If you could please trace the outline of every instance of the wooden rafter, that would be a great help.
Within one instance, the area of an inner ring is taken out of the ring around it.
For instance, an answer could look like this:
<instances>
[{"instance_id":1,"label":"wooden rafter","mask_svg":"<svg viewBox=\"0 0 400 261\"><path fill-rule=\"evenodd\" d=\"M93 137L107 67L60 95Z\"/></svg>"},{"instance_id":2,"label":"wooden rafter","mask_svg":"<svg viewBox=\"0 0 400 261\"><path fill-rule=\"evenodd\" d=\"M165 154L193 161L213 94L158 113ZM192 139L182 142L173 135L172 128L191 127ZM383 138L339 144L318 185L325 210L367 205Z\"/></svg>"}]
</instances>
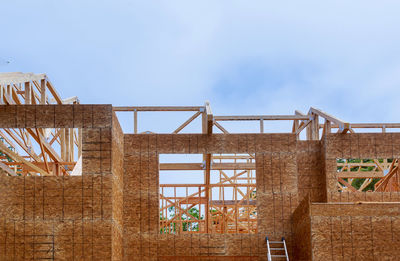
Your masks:
<instances>
[{"instance_id":1,"label":"wooden rafter","mask_svg":"<svg viewBox=\"0 0 400 261\"><path fill-rule=\"evenodd\" d=\"M37 172L44 176L48 176L50 174L33 164L29 161L25 160L25 159L14 152L12 151L3 144L5 143L0 142L0 150L11 158L16 161L21 162L25 164Z\"/></svg>"},{"instance_id":2,"label":"wooden rafter","mask_svg":"<svg viewBox=\"0 0 400 261\"><path fill-rule=\"evenodd\" d=\"M81 156L80 130L76 136L71 129L69 137L66 137L68 147L66 150L65 160L62 159L56 145L64 142L59 135L60 131L55 131L51 140L47 140L47 135L43 129L37 128L30 128L24 129L0 129L0 136L4 141L3 145L12 147L16 155L23 154L30 156L28 157L19 156L26 161L13 160L22 164L22 168L18 168L18 171L23 170L33 173L42 167L46 169L46 175L55 175L51 166L57 165L56 169L60 168L63 173L67 175L67 167L57 163L74 160L74 145L78 146L78 156ZM63 100L45 74L22 73L18 72L16 73L0 73L0 103L8 105L18 105L27 104L36 105L38 104L45 105L53 103L60 104L75 103L79 102L76 96ZM52 133L54 132L47 128L46 133ZM39 156L35 150L39 148ZM31 165L27 165L26 162L31 162ZM2 162L7 165L9 162ZM18 173L19 176L24 173ZM42 175L38 171L37 174ZM70 167L68 164L68 171Z\"/></svg>"}]
</instances>

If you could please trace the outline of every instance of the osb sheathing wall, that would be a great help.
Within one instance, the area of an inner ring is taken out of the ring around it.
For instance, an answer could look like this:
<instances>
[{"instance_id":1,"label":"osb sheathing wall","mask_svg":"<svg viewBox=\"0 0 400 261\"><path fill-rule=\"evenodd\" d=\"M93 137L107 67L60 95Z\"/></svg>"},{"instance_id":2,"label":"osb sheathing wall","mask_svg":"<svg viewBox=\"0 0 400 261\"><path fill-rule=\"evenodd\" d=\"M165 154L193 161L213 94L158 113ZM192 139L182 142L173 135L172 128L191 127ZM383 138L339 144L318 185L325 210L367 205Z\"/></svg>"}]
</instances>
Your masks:
<instances>
[{"instance_id":1,"label":"osb sheathing wall","mask_svg":"<svg viewBox=\"0 0 400 261\"><path fill-rule=\"evenodd\" d=\"M112 254L112 260L122 260L123 250L123 242L122 238L123 234L123 178L124 171L123 167L124 157L124 135L121 128L115 113L113 113L113 117L112 119L113 123L112 130L112 153L111 157L112 161L112 172L113 176L112 191Z\"/></svg>"},{"instance_id":2,"label":"osb sheathing wall","mask_svg":"<svg viewBox=\"0 0 400 261\"><path fill-rule=\"evenodd\" d=\"M302 200L297 208L293 214L292 219L293 231L293 235L295 243L293 250L293 254L294 260L301 260L305 261L312 260L312 255L311 250L312 252L311 241L311 229L310 206L310 193Z\"/></svg>"},{"instance_id":3,"label":"osb sheathing wall","mask_svg":"<svg viewBox=\"0 0 400 261\"><path fill-rule=\"evenodd\" d=\"M281 236L287 239L289 250L291 255L292 242L291 215L298 203L297 146L295 135L289 134L233 134L229 135L219 134L210 135L192 134L169 135L165 134L147 134L129 135L125 134L124 187L124 260L151 260L160 259L170 256L259 256L261 260L266 260L266 251L265 236L269 236L271 240L280 240ZM197 234L176 236L172 235L160 235L158 225L159 220L158 155L162 154L181 153L256 153L257 189L258 235L221 235ZM307 161L307 154L311 154L308 147L304 151L302 160ZM314 175L310 169L309 175Z\"/></svg>"},{"instance_id":4,"label":"osb sheathing wall","mask_svg":"<svg viewBox=\"0 0 400 261\"><path fill-rule=\"evenodd\" d=\"M322 212L323 205L307 206L308 202L383 201L400 201L399 193L338 193L336 186L336 158L400 157L400 133L386 134L331 134L318 141L296 141L294 134L216 134L212 135L192 134L150 134L124 135L110 105L17 105L13 106L0 106L0 128L31 128L62 127L83 129L83 175L72 177L12 177L0 176L0 260L33 260L41 258L51 258L58 260L193 260L200 255L203 260L213 260L215 256L233 258L240 260L266 260L265 235L274 240L286 237L290 256L296 260L307 260L312 255L302 250L310 248L304 238L311 237L312 224L330 224L331 229L315 231L312 238L314 260L319 260L326 239L338 237L332 230L338 225L334 212L342 208L332 204ZM219 235L204 234L180 235L160 235L158 230L159 214L158 156L163 153L256 153L258 234L250 235L241 234ZM360 232L354 222L370 220L369 234L382 228L384 235L391 233L393 241L399 233L397 229L397 213L386 211L366 214L366 206L350 205L346 212L339 212L343 261L348 259L344 252L348 242L352 242L352 257L359 253L353 247L363 238L364 232ZM374 242L374 254L383 252ZM298 208L298 201L308 195L304 203ZM371 206L377 209L386 208L385 204ZM309 222L302 218L309 209ZM351 239L346 238L343 234L350 234ZM333 252L336 243L331 243ZM51 251L43 252L43 248Z\"/></svg>"},{"instance_id":5,"label":"osb sheathing wall","mask_svg":"<svg viewBox=\"0 0 400 261\"><path fill-rule=\"evenodd\" d=\"M0 260L38 260L42 258L50 258L56 260L110 260L115 248L115 260L118 260L118 247L111 243L112 238L120 236L121 224L121 214L118 214L118 203L115 212L115 222L113 220L112 197L121 198L122 189L118 192L113 192L113 188L122 188L122 184L113 178L112 171L116 172L115 176L121 176L121 164L114 160L111 167L112 155L121 155L122 142L121 133L119 133L120 141L115 141L111 146L112 130L112 105L17 105L13 106L0 106L0 128L40 128L45 127L68 128L83 128L83 143L82 147L83 167L82 176L67 177L0 177Z\"/></svg>"},{"instance_id":6,"label":"osb sheathing wall","mask_svg":"<svg viewBox=\"0 0 400 261\"><path fill-rule=\"evenodd\" d=\"M326 180L324 170L324 160L320 141L297 141L297 164L298 186L299 199L301 200L309 194L312 202L326 202Z\"/></svg>"},{"instance_id":7,"label":"osb sheathing wall","mask_svg":"<svg viewBox=\"0 0 400 261\"><path fill-rule=\"evenodd\" d=\"M370 203L366 204L348 203L311 203L306 199L302 205L302 209L299 208L294 214L293 220L295 235L298 245L296 249L296 260L309 260L307 256L312 255L312 260L364 260L399 260L400 252L400 203Z\"/></svg>"},{"instance_id":8,"label":"osb sheathing wall","mask_svg":"<svg viewBox=\"0 0 400 261\"><path fill-rule=\"evenodd\" d=\"M400 192L348 192L342 193L337 191L337 173L336 158L359 158L363 159L370 158L400 158L400 133L361 133L353 134L349 133L347 134L330 134L323 137L322 142L322 148L323 156L325 159L325 169L327 189L327 202L353 202L362 201L385 202L400 202Z\"/></svg>"}]
</instances>

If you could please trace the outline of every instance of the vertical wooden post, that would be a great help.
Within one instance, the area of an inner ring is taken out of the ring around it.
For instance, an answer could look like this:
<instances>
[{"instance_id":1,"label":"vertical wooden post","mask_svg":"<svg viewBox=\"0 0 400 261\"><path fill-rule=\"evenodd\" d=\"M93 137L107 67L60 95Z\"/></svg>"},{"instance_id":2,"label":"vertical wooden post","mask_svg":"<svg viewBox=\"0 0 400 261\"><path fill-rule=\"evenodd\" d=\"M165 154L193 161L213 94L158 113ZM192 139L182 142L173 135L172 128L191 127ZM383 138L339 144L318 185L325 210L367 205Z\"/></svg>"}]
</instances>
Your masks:
<instances>
[{"instance_id":1,"label":"vertical wooden post","mask_svg":"<svg viewBox=\"0 0 400 261\"><path fill-rule=\"evenodd\" d=\"M263 119L260 119L260 133L264 133L264 123Z\"/></svg>"},{"instance_id":2,"label":"vertical wooden post","mask_svg":"<svg viewBox=\"0 0 400 261\"><path fill-rule=\"evenodd\" d=\"M294 120L293 131L295 133L296 133L299 127L299 121L298 120ZM296 139L299 140L299 134L296 134Z\"/></svg>"},{"instance_id":3,"label":"vertical wooden post","mask_svg":"<svg viewBox=\"0 0 400 261\"><path fill-rule=\"evenodd\" d=\"M74 129L72 128L70 128L69 145L70 146L69 151L70 151L69 156L69 162L73 162L75 161L74 158Z\"/></svg>"},{"instance_id":4,"label":"vertical wooden post","mask_svg":"<svg viewBox=\"0 0 400 261\"><path fill-rule=\"evenodd\" d=\"M313 140L319 140L319 116L315 114L314 117L313 126L312 124L313 134Z\"/></svg>"},{"instance_id":5,"label":"vertical wooden post","mask_svg":"<svg viewBox=\"0 0 400 261\"><path fill-rule=\"evenodd\" d=\"M137 134L137 126L138 114L136 108L134 111L134 134Z\"/></svg>"},{"instance_id":6,"label":"vertical wooden post","mask_svg":"<svg viewBox=\"0 0 400 261\"><path fill-rule=\"evenodd\" d=\"M205 180L205 188L206 188L205 192L206 202L206 233L209 233L210 219L210 179L211 161L211 154L206 154L206 158L205 163L206 161Z\"/></svg>"},{"instance_id":7,"label":"vertical wooden post","mask_svg":"<svg viewBox=\"0 0 400 261\"><path fill-rule=\"evenodd\" d=\"M234 191L234 197L235 207L234 205L235 211L235 230L237 234L238 232L238 214L239 216L238 209L238 189L235 185L234 189L235 193ZM235 184L237 184L236 177L235 179Z\"/></svg>"},{"instance_id":8,"label":"vertical wooden post","mask_svg":"<svg viewBox=\"0 0 400 261\"><path fill-rule=\"evenodd\" d=\"M12 97L12 85L11 84L7 85L7 87L6 94L10 101L13 99L11 99Z\"/></svg>"},{"instance_id":9,"label":"vertical wooden post","mask_svg":"<svg viewBox=\"0 0 400 261\"><path fill-rule=\"evenodd\" d=\"M201 188L199 185L198 189L199 205L199 220L198 225L199 231L200 233L204 231L203 228L203 224L204 223L200 222L201 218L201 212L202 214L201 210L202 206L200 205L202 205L201 196Z\"/></svg>"},{"instance_id":10,"label":"vertical wooden post","mask_svg":"<svg viewBox=\"0 0 400 261\"><path fill-rule=\"evenodd\" d=\"M31 104L31 83L29 82L25 82L25 104Z\"/></svg>"},{"instance_id":11,"label":"vertical wooden post","mask_svg":"<svg viewBox=\"0 0 400 261\"><path fill-rule=\"evenodd\" d=\"M177 209L176 200L177 202L176 197L177 197L176 194L176 187L174 187L174 217L178 216L177 215ZM178 222L175 222L175 227L173 222L172 224L174 227L172 228L176 230L174 231L172 231L176 234L178 233L178 229L177 228Z\"/></svg>"},{"instance_id":12,"label":"vertical wooden post","mask_svg":"<svg viewBox=\"0 0 400 261\"><path fill-rule=\"evenodd\" d=\"M331 122L329 120L325 120L324 129L325 134L330 134L331 132Z\"/></svg>"},{"instance_id":13,"label":"vertical wooden post","mask_svg":"<svg viewBox=\"0 0 400 261\"><path fill-rule=\"evenodd\" d=\"M61 159L65 160L66 151L65 146L66 148L65 144L66 136L65 129L61 128L60 131L60 143L61 155Z\"/></svg>"},{"instance_id":14,"label":"vertical wooden post","mask_svg":"<svg viewBox=\"0 0 400 261\"><path fill-rule=\"evenodd\" d=\"M223 207L223 211L222 226L221 233L227 233L228 227L227 222L228 224L228 219L227 215L228 215L227 207L225 206Z\"/></svg>"},{"instance_id":15,"label":"vertical wooden post","mask_svg":"<svg viewBox=\"0 0 400 261\"><path fill-rule=\"evenodd\" d=\"M306 128L306 139L308 140L312 140L313 132L312 134L313 128L312 130L313 121L315 120L312 120L308 125Z\"/></svg>"},{"instance_id":16,"label":"vertical wooden post","mask_svg":"<svg viewBox=\"0 0 400 261\"><path fill-rule=\"evenodd\" d=\"M65 132L64 137L64 157L61 159L67 162L68 160L69 162L70 148L70 130L69 128L65 128L64 131Z\"/></svg>"},{"instance_id":17,"label":"vertical wooden post","mask_svg":"<svg viewBox=\"0 0 400 261\"><path fill-rule=\"evenodd\" d=\"M42 79L40 83L40 104L46 104L46 79Z\"/></svg>"},{"instance_id":18,"label":"vertical wooden post","mask_svg":"<svg viewBox=\"0 0 400 261\"><path fill-rule=\"evenodd\" d=\"M78 142L77 140L78 144L78 158L80 158L82 154L82 130L80 127L78 130Z\"/></svg>"}]
</instances>

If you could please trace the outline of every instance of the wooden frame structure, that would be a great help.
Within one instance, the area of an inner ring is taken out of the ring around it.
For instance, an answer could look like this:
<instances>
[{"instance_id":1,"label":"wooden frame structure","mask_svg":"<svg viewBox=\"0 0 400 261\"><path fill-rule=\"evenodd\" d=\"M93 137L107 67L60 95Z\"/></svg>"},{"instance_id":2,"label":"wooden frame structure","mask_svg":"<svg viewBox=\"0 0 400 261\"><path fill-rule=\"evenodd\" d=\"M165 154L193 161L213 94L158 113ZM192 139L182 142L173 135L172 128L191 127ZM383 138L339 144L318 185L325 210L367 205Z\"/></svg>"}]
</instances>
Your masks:
<instances>
[{"instance_id":1,"label":"wooden frame structure","mask_svg":"<svg viewBox=\"0 0 400 261\"><path fill-rule=\"evenodd\" d=\"M204 170L204 181L203 185L193 184L160 184L160 232L165 233L252 233L257 232L256 218L250 221L250 215L246 226L240 223L241 215L238 210L242 204L246 209L245 213L250 214L256 201L246 205L242 202L252 200L240 191L234 183L238 180L226 179L231 184L226 184L221 180L219 184L210 184L210 172L218 170L223 176L224 170L232 170L236 173L242 171L247 175L256 169L254 161L237 163L237 159L243 159L243 155L220 156L224 159L234 161L229 163L216 161L215 155L203 154L203 163L160 163L160 170ZM202 134L212 134L215 127L224 134L232 134L222 123L230 121L242 122L251 121L259 121L259 133L265 133L264 128L266 121L293 121L291 133L295 134L297 139L300 140L300 135L305 131L305 140L319 140L325 135L333 132L340 133L355 133L357 129L375 129L385 133L388 128L400 128L400 123L350 123L329 114L319 109L311 107L306 115L298 110L292 115L243 115L221 116L213 115L208 101L204 106L164 106L120 107L113 107L113 111L133 111L134 134L138 134L138 112L155 111L163 112L168 111L191 111L195 113L175 129L171 134L177 134L197 118L202 117ZM397 164L379 163L379 160L375 160L376 163L359 164L353 163L349 165L338 163L339 169L337 183L339 191L348 192L362 191L371 184L375 184L374 191L400 191L400 187ZM223 191L225 187L233 186L235 190L231 203L224 200L213 200L212 189L218 186L219 191ZM197 217L191 216L187 210L196 206L204 216ZM188 227L193 222L199 227L197 231L185 230L183 224ZM351 185L355 179L363 179L360 187L356 188ZM186 187L186 194L177 196L176 189ZM163 191L167 188L174 188L173 195L166 196ZM364 165L375 166L373 171L361 171ZM188 193L188 188L198 188L197 193ZM175 209L173 215L168 214L167 208ZM246 155L245 159L254 159L254 155ZM255 184L247 187L247 191L254 188ZM147 131L140 134L150 134L154 131ZM353 171L356 166L361 169L357 172ZM209 214L214 210L218 213L213 215ZM388 176L384 171L389 171Z\"/></svg>"},{"instance_id":2,"label":"wooden frame structure","mask_svg":"<svg viewBox=\"0 0 400 261\"><path fill-rule=\"evenodd\" d=\"M243 122L250 121L259 121L259 133L265 133L265 121L292 121L292 130L287 132L296 134L297 139L300 139L301 133L306 132L305 140L320 140L324 134L333 133L334 129L336 133L356 133L356 130L363 129L378 130L384 134L389 129L395 129L400 128L400 123L349 123L327 113L319 109L311 107L306 115L298 110L292 115L225 115L221 116L212 114L209 102L206 102L204 106L114 106L113 109L116 112L133 112L133 116L134 134L147 134L156 133L152 131L138 132L138 116L139 112L195 112L192 116L175 129L171 134L179 134L187 126L197 118L201 116L202 120L202 133L213 133L214 127L225 134L234 133L228 130L224 127L222 122L235 121Z\"/></svg>"},{"instance_id":3,"label":"wooden frame structure","mask_svg":"<svg viewBox=\"0 0 400 261\"><path fill-rule=\"evenodd\" d=\"M6 128L0 129L0 169L8 175L38 175L42 176L79 174L80 170L74 168L81 155L82 150L81 139L82 134L81 129L67 128L42 128L40 125L35 128ZM77 97L62 99L53 85L45 74L21 73L0 73L0 104L11 105L40 105L63 104L76 104L80 102ZM45 119L46 115L37 115ZM33 110L33 115L36 116Z\"/></svg>"},{"instance_id":4,"label":"wooden frame structure","mask_svg":"<svg viewBox=\"0 0 400 261\"><path fill-rule=\"evenodd\" d=\"M211 157L211 165L209 181L209 185L201 184L160 184L160 232L177 234L188 233L209 233L257 233L256 188L255 158L254 155L246 154L241 155L233 154L229 155L223 154L213 154ZM207 175L204 163L160 163L160 171L166 170L170 171L189 170L204 170L204 174ZM196 216L189 212L195 210ZM179 193L178 189L181 189L181 193Z\"/></svg>"},{"instance_id":5,"label":"wooden frame structure","mask_svg":"<svg viewBox=\"0 0 400 261\"><path fill-rule=\"evenodd\" d=\"M372 191L381 192L396 192L400 191L400 174L398 170L398 159L338 159L337 162L338 171L337 175L338 183L338 190L342 192L360 192L365 191L374 192Z\"/></svg>"}]
</instances>

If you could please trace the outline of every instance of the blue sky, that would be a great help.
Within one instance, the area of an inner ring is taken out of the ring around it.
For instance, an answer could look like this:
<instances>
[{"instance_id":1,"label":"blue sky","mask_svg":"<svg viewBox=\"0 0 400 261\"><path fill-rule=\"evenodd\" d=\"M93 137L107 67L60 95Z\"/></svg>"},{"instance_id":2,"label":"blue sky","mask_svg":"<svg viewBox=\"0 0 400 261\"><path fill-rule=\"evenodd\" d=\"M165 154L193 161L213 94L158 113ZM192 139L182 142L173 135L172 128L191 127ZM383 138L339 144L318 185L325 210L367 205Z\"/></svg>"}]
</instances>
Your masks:
<instances>
[{"instance_id":1,"label":"blue sky","mask_svg":"<svg viewBox=\"0 0 400 261\"><path fill-rule=\"evenodd\" d=\"M115 105L201 105L209 99L215 114L290 114L297 108L307 113L309 106L315 106L349 122L399 122L400 58L400 1L151 1L128 1L124 0L104 1L2 1L0 5L2 16L0 23L3 38L0 44L0 71L14 71L47 73L63 97L78 96L82 103L111 103Z\"/></svg>"}]
</instances>

